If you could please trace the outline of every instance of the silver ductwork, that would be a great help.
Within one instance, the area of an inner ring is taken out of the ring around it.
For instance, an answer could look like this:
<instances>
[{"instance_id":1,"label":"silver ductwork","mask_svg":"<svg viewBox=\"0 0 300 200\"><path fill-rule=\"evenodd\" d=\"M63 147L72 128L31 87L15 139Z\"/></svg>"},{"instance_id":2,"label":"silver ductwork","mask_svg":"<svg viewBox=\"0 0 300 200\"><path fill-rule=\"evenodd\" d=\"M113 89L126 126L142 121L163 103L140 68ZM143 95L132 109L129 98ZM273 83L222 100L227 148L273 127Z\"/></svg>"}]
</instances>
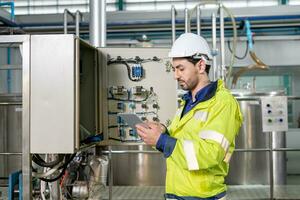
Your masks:
<instances>
[{"instance_id":1,"label":"silver ductwork","mask_svg":"<svg viewBox=\"0 0 300 200\"><path fill-rule=\"evenodd\" d=\"M96 47L105 47L106 45L106 0L100 0L102 1L96 0L90 0L90 28L89 26L90 34L90 44Z\"/></svg>"}]
</instances>

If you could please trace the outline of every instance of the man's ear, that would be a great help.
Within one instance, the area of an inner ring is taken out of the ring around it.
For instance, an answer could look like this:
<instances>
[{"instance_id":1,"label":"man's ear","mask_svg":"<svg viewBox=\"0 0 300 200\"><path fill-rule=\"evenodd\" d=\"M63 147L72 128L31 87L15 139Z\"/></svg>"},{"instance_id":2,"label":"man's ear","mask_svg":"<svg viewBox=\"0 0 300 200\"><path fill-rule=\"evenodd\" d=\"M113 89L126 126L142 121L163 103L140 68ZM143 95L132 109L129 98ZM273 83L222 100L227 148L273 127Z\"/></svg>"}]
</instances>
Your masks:
<instances>
[{"instance_id":1,"label":"man's ear","mask_svg":"<svg viewBox=\"0 0 300 200\"><path fill-rule=\"evenodd\" d=\"M205 61L201 59L202 60L200 60L196 63L196 67L198 67L199 71L201 74L204 73L205 73L206 66Z\"/></svg>"}]
</instances>

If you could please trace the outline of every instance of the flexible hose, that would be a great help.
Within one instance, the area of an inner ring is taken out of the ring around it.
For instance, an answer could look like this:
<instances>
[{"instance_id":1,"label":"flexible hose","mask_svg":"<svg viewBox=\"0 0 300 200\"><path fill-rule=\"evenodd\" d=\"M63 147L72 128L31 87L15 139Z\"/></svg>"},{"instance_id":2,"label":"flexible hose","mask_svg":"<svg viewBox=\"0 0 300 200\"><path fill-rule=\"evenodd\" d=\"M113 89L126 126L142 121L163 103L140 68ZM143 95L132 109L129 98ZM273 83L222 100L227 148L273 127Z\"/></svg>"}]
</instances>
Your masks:
<instances>
[{"instance_id":1,"label":"flexible hose","mask_svg":"<svg viewBox=\"0 0 300 200\"><path fill-rule=\"evenodd\" d=\"M39 154L35 154L32 156L32 160L37 164L40 166L44 167L48 167L52 168L53 167L59 163L64 159L64 155L58 155L58 158L57 159L53 161L47 162L42 158L41 157Z\"/></svg>"},{"instance_id":2,"label":"flexible hose","mask_svg":"<svg viewBox=\"0 0 300 200\"><path fill-rule=\"evenodd\" d=\"M223 7L225 11L230 17L232 22L233 32L233 41L232 52L230 60L230 64L227 72L226 79L224 80L229 80L229 79L231 76L232 72L232 68L234 64L235 60L236 51L237 41L237 29L236 22L234 16L230 10L222 4L215 0L213 1L202 1L202 2L197 4L190 12L188 16L189 16L188 23L189 28L190 26L191 17L197 8L198 6L209 5L215 5L219 6L219 8Z\"/></svg>"},{"instance_id":3,"label":"flexible hose","mask_svg":"<svg viewBox=\"0 0 300 200\"><path fill-rule=\"evenodd\" d=\"M67 155L65 157L65 162L63 164L61 163L58 164L51 169L46 172L42 173L32 172L32 176L36 177L46 182L52 182L57 180L63 175L63 171L65 171L69 163L73 160L76 155L76 153L74 154L71 155L73 156ZM54 178L48 179L44 178L47 177L51 175L61 169L63 169L61 173L56 177Z\"/></svg>"}]
</instances>

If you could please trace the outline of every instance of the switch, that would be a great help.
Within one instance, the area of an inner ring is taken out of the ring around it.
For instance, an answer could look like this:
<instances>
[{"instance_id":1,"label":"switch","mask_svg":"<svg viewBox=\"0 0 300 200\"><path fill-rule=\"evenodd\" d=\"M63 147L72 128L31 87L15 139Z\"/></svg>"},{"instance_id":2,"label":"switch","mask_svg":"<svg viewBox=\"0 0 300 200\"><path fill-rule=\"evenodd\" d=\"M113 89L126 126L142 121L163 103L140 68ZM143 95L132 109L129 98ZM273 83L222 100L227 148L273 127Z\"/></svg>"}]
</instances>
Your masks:
<instances>
[{"instance_id":1,"label":"switch","mask_svg":"<svg viewBox=\"0 0 300 200\"><path fill-rule=\"evenodd\" d=\"M120 128L119 131L119 136L122 138L124 138L126 134L125 135L125 130L122 128Z\"/></svg>"},{"instance_id":2,"label":"switch","mask_svg":"<svg viewBox=\"0 0 300 200\"><path fill-rule=\"evenodd\" d=\"M147 109L148 107L146 103L144 103L140 106L144 109Z\"/></svg>"},{"instance_id":3,"label":"switch","mask_svg":"<svg viewBox=\"0 0 300 200\"><path fill-rule=\"evenodd\" d=\"M160 121L158 117L153 117L153 119L152 117L153 121L158 122Z\"/></svg>"},{"instance_id":4,"label":"switch","mask_svg":"<svg viewBox=\"0 0 300 200\"><path fill-rule=\"evenodd\" d=\"M117 116L117 123L121 125L125 123L124 122L122 118L123 117Z\"/></svg>"},{"instance_id":5,"label":"switch","mask_svg":"<svg viewBox=\"0 0 300 200\"><path fill-rule=\"evenodd\" d=\"M122 102L118 102L117 105L117 109L122 110L126 109L125 108L125 104Z\"/></svg>"},{"instance_id":6,"label":"switch","mask_svg":"<svg viewBox=\"0 0 300 200\"><path fill-rule=\"evenodd\" d=\"M136 104L134 103L130 103L129 106L130 109L134 110L136 108Z\"/></svg>"},{"instance_id":7,"label":"switch","mask_svg":"<svg viewBox=\"0 0 300 200\"><path fill-rule=\"evenodd\" d=\"M155 109L158 109L159 107L157 103L155 103L151 106Z\"/></svg>"}]
</instances>

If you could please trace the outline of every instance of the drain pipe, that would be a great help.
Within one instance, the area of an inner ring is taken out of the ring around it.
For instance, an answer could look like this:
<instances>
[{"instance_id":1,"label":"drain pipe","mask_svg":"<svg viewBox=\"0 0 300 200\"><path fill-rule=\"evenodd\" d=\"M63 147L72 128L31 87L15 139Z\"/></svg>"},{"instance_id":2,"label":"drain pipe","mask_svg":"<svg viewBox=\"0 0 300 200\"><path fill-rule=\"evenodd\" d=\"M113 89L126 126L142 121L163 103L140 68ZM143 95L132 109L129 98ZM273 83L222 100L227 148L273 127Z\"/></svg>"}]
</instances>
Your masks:
<instances>
[{"instance_id":1,"label":"drain pipe","mask_svg":"<svg viewBox=\"0 0 300 200\"><path fill-rule=\"evenodd\" d=\"M90 41L91 45L95 46L96 47L105 47L106 45L106 0L100 0L102 1L96 0L90 0Z\"/></svg>"}]
</instances>

